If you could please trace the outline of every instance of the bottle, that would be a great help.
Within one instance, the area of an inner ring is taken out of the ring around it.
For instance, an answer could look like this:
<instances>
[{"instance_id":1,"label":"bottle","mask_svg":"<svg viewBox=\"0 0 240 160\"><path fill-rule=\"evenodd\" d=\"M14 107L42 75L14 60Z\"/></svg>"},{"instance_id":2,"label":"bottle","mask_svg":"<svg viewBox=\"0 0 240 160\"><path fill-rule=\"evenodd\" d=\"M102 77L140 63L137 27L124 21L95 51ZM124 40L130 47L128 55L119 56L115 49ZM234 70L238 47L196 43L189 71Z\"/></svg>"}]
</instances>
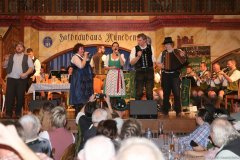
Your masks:
<instances>
[{"instance_id":1,"label":"bottle","mask_svg":"<svg viewBox=\"0 0 240 160\"><path fill-rule=\"evenodd\" d=\"M163 131L164 127L163 126L163 122L160 122L159 127L159 138L163 138Z\"/></svg>"},{"instance_id":2,"label":"bottle","mask_svg":"<svg viewBox=\"0 0 240 160\"><path fill-rule=\"evenodd\" d=\"M147 128L147 130L145 134L146 138L151 139L152 137L152 132L150 128Z\"/></svg>"},{"instance_id":3,"label":"bottle","mask_svg":"<svg viewBox=\"0 0 240 160\"><path fill-rule=\"evenodd\" d=\"M170 149L171 151L175 151L175 141L174 143L175 136L173 132L173 130L170 135Z\"/></svg>"},{"instance_id":4,"label":"bottle","mask_svg":"<svg viewBox=\"0 0 240 160\"><path fill-rule=\"evenodd\" d=\"M168 150L168 160L174 160L173 150L172 152L172 150Z\"/></svg>"}]
</instances>

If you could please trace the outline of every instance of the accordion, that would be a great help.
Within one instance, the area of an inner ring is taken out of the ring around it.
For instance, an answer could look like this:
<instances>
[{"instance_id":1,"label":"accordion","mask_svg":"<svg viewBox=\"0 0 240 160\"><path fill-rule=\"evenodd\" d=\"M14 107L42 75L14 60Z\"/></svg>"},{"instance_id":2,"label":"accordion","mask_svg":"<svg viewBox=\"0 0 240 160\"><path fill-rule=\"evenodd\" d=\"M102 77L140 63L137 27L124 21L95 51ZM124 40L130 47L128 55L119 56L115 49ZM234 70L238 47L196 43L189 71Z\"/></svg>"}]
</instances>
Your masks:
<instances>
[{"instance_id":1,"label":"accordion","mask_svg":"<svg viewBox=\"0 0 240 160\"><path fill-rule=\"evenodd\" d=\"M164 66L164 70L169 71L175 71L181 69L185 64L186 66L187 61L187 57L185 56L181 56L180 54L182 51L178 49L174 49L174 51L173 52L169 52L166 50L163 51L162 58Z\"/></svg>"}]
</instances>

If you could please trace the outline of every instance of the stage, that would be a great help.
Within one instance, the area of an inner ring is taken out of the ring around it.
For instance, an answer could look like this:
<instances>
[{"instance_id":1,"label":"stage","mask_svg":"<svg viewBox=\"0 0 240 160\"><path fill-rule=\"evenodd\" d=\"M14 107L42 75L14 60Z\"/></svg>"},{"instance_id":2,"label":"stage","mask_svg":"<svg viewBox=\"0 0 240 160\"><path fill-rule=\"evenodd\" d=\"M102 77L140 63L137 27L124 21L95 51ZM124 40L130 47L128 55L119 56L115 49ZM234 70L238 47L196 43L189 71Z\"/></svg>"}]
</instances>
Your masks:
<instances>
[{"instance_id":1,"label":"stage","mask_svg":"<svg viewBox=\"0 0 240 160\"><path fill-rule=\"evenodd\" d=\"M175 133L180 134L184 134L192 132L196 127L196 123L195 118L188 113L185 113L180 116L176 117L164 115L160 112L158 112L158 114L157 119L138 119L140 122L142 126L142 130L144 133L146 129L149 128L154 132L152 133L158 133L158 129L160 125L161 121L163 123L164 127L164 132L167 133L171 132L172 131ZM74 113L74 109L67 109L67 128L73 132L73 133L77 133L77 127L75 121ZM24 114L27 114L28 112L28 107L24 107ZM0 121L4 119L4 115L1 111L0 117ZM122 118L125 120L129 118L129 113L128 111L125 117ZM17 118L13 119L16 120L16 119Z\"/></svg>"},{"instance_id":2,"label":"stage","mask_svg":"<svg viewBox=\"0 0 240 160\"><path fill-rule=\"evenodd\" d=\"M154 136L156 136L158 132L158 128L159 128L161 122L162 122L164 126L163 128L164 133L168 133L172 131L177 134L186 134L192 132L196 127L196 123L195 118L191 118L188 114L184 114L181 116L175 117L171 117L164 115L159 112L158 114L158 118L156 119L138 119L140 122L142 126L142 132L144 133L147 128L150 128L154 134ZM67 128L73 132L73 133L77 133L77 128L74 117L74 110L68 110L68 115ZM125 120L129 118L129 116L124 117L124 121Z\"/></svg>"}]
</instances>

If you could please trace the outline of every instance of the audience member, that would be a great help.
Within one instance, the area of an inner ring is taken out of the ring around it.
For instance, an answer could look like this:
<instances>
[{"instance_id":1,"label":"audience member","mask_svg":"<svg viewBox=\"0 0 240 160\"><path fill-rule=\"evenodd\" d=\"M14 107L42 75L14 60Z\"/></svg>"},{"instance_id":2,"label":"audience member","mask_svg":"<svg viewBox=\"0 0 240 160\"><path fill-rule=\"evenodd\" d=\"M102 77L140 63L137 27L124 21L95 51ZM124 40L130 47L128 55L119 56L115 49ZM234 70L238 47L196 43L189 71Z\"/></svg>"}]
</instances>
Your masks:
<instances>
[{"instance_id":1,"label":"audience member","mask_svg":"<svg viewBox=\"0 0 240 160\"><path fill-rule=\"evenodd\" d=\"M78 131L76 139L76 150L78 153L81 147L82 149L83 137L84 133L88 130L92 123L92 116L93 112L97 109L96 105L96 101L93 102L89 101L81 110L78 114L76 118L76 123L78 126Z\"/></svg>"},{"instance_id":2,"label":"audience member","mask_svg":"<svg viewBox=\"0 0 240 160\"><path fill-rule=\"evenodd\" d=\"M51 110L51 121L52 127L49 131L45 131L41 133L40 132L40 137L48 139L52 148L52 150L56 150L55 151L53 154L54 159L59 160L65 149L71 144L75 142L75 139L72 133L66 129L65 128L67 120L66 119L66 112L65 108L61 107L62 106L57 106Z\"/></svg>"},{"instance_id":3,"label":"audience member","mask_svg":"<svg viewBox=\"0 0 240 160\"><path fill-rule=\"evenodd\" d=\"M221 118L214 120L211 126L211 137L213 141L214 144L220 148L219 152L217 153L215 159L240 159L240 152L239 148L240 142L240 135L236 130L231 124L230 122L225 119L219 119Z\"/></svg>"},{"instance_id":4,"label":"audience member","mask_svg":"<svg viewBox=\"0 0 240 160\"><path fill-rule=\"evenodd\" d=\"M122 118L118 117L113 119L116 121L117 127L118 137L120 135L121 131L124 121Z\"/></svg>"},{"instance_id":5,"label":"audience member","mask_svg":"<svg viewBox=\"0 0 240 160\"><path fill-rule=\"evenodd\" d=\"M86 146L85 144L84 149L79 152L78 157L81 160L113 160L113 159L115 155L115 151L114 146L112 142L109 138L102 136L97 136L87 141Z\"/></svg>"},{"instance_id":6,"label":"audience member","mask_svg":"<svg viewBox=\"0 0 240 160\"><path fill-rule=\"evenodd\" d=\"M0 124L0 153L1 159L21 160L23 159L26 160L40 160L40 158L33 152L29 148L23 141L19 135L14 125L10 125L4 126L1 122Z\"/></svg>"},{"instance_id":7,"label":"audience member","mask_svg":"<svg viewBox=\"0 0 240 160\"><path fill-rule=\"evenodd\" d=\"M141 132L141 126L138 120L136 119L129 119L125 121L122 127L121 134L120 132L120 137L122 140L127 138L134 137L141 137L142 133Z\"/></svg>"},{"instance_id":8,"label":"audience member","mask_svg":"<svg viewBox=\"0 0 240 160\"><path fill-rule=\"evenodd\" d=\"M179 138L179 144L182 144L180 145L185 146L185 149L183 149L187 151L190 150L205 150L207 147L209 141L210 129L210 125L213 119L213 113L209 111L206 109L199 109L199 111L197 115L196 116L196 121L199 126L191 133L187 136Z\"/></svg>"},{"instance_id":9,"label":"audience member","mask_svg":"<svg viewBox=\"0 0 240 160\"><path fill-rule=\"evenodd\" d=\"M47 154L50 158L51 154L51 148L48 140L44 139L39 137L38 134L40 130L41 126L39 119L34 115L25 115L19 119L19 121L23 127L24 131L25 141L29 148L31 148L34 152L43 153Z\"/></svg>"},{"instance_id":10,"label":"audience member","mask_svg":"<svg viewBox=\"0 0 240 160\"><path fill-rule=\"evenodd\" d=\"M117 137L117 126L116 121L109 119L105 120L104 120L100 122L97 128L97 135L104 135L106 137L110 138L111 140L115 140Z\"/></svg>"},{"instance_id":11,"label":"audience member","mask_svg":"<svg viewBox=\"0 0 240 160\"><path fill-rule=\"evenodd\" d=\"M113 107L114 112L115 112L119 115L116 117L121 117L122 118L126 116L127 114L127 112L128 108L129 108L124 99L117 99L115 106L114 104Z\"/></svg>"},{"instance_id":12,"label":"audience member","mask_svg":"<svg viewBox=\"0 0 240 160\"><path fill-rule=\"evenodd\" d=\"M38 117L40 121L41 125L41 131L48 131L51 127L51 111L54 107L54 104L50 102L45 102L41 108L40 109Z\"/></svg>"},{"instance_id":13,"label":"audience member","mask_svg":"<svg viewBox=\"0 0 240 160\"><path fill-rule=\"evenodd\" d=\"M164 160L165 158L164 159L162 152L158 149L159 148L150 141L144 138L138 138L134 137L136 138L130 138L124 141L117 154L115 159L118 160Z\"/></svg>"},{"instance_id":14,"label":"audience member","mask_svg":"<svg viewBox=\"0 0 240 160\"><path fill-rule=\"evenodd\" d=\"M116 150L118 150L120 146L120 144L117 138L118 136L117 130L117 126L116 121L112 120L108 119L110 120L105 120L100 122L97 128L97 134L95 135L102 135L111 139L114 145Z\"/></svg>"},{"instance_id":15,"label":"audience member","mask_svg":"<svg viewBox=\"0 0 240 160\"><path fill-rule=\"evenodd\" d=\"M107 114L106 110L102 109L98 108L100 109L97 109L93 112L92 117L92 123L88 130L84 133L83 134L83 141L81 142L80 149L82 149L84 145L87 141L89 139L95 136L96 136L98 124L103 120L106 120L107 118Z\"/></svg>"}]
</instances>

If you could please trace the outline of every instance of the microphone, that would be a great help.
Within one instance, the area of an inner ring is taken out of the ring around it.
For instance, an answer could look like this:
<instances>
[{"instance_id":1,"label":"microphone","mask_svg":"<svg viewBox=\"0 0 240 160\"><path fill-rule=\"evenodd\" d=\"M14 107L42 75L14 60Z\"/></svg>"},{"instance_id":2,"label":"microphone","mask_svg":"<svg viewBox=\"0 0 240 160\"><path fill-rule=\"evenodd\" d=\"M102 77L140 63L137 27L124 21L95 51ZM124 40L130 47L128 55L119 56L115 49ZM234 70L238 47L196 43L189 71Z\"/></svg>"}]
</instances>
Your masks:
<instances>
[{"instance_id":1,"label":"microphone","mask_svg":"<svg viewBox=\"0 0 240 160\"><path fill-rule=\"evenodd\" d=\"M119 50L117 48L113 49L115 50L115 52ZM118 53L115 55L118 56L120 54Z\"/></svg>"}]
</instances>

